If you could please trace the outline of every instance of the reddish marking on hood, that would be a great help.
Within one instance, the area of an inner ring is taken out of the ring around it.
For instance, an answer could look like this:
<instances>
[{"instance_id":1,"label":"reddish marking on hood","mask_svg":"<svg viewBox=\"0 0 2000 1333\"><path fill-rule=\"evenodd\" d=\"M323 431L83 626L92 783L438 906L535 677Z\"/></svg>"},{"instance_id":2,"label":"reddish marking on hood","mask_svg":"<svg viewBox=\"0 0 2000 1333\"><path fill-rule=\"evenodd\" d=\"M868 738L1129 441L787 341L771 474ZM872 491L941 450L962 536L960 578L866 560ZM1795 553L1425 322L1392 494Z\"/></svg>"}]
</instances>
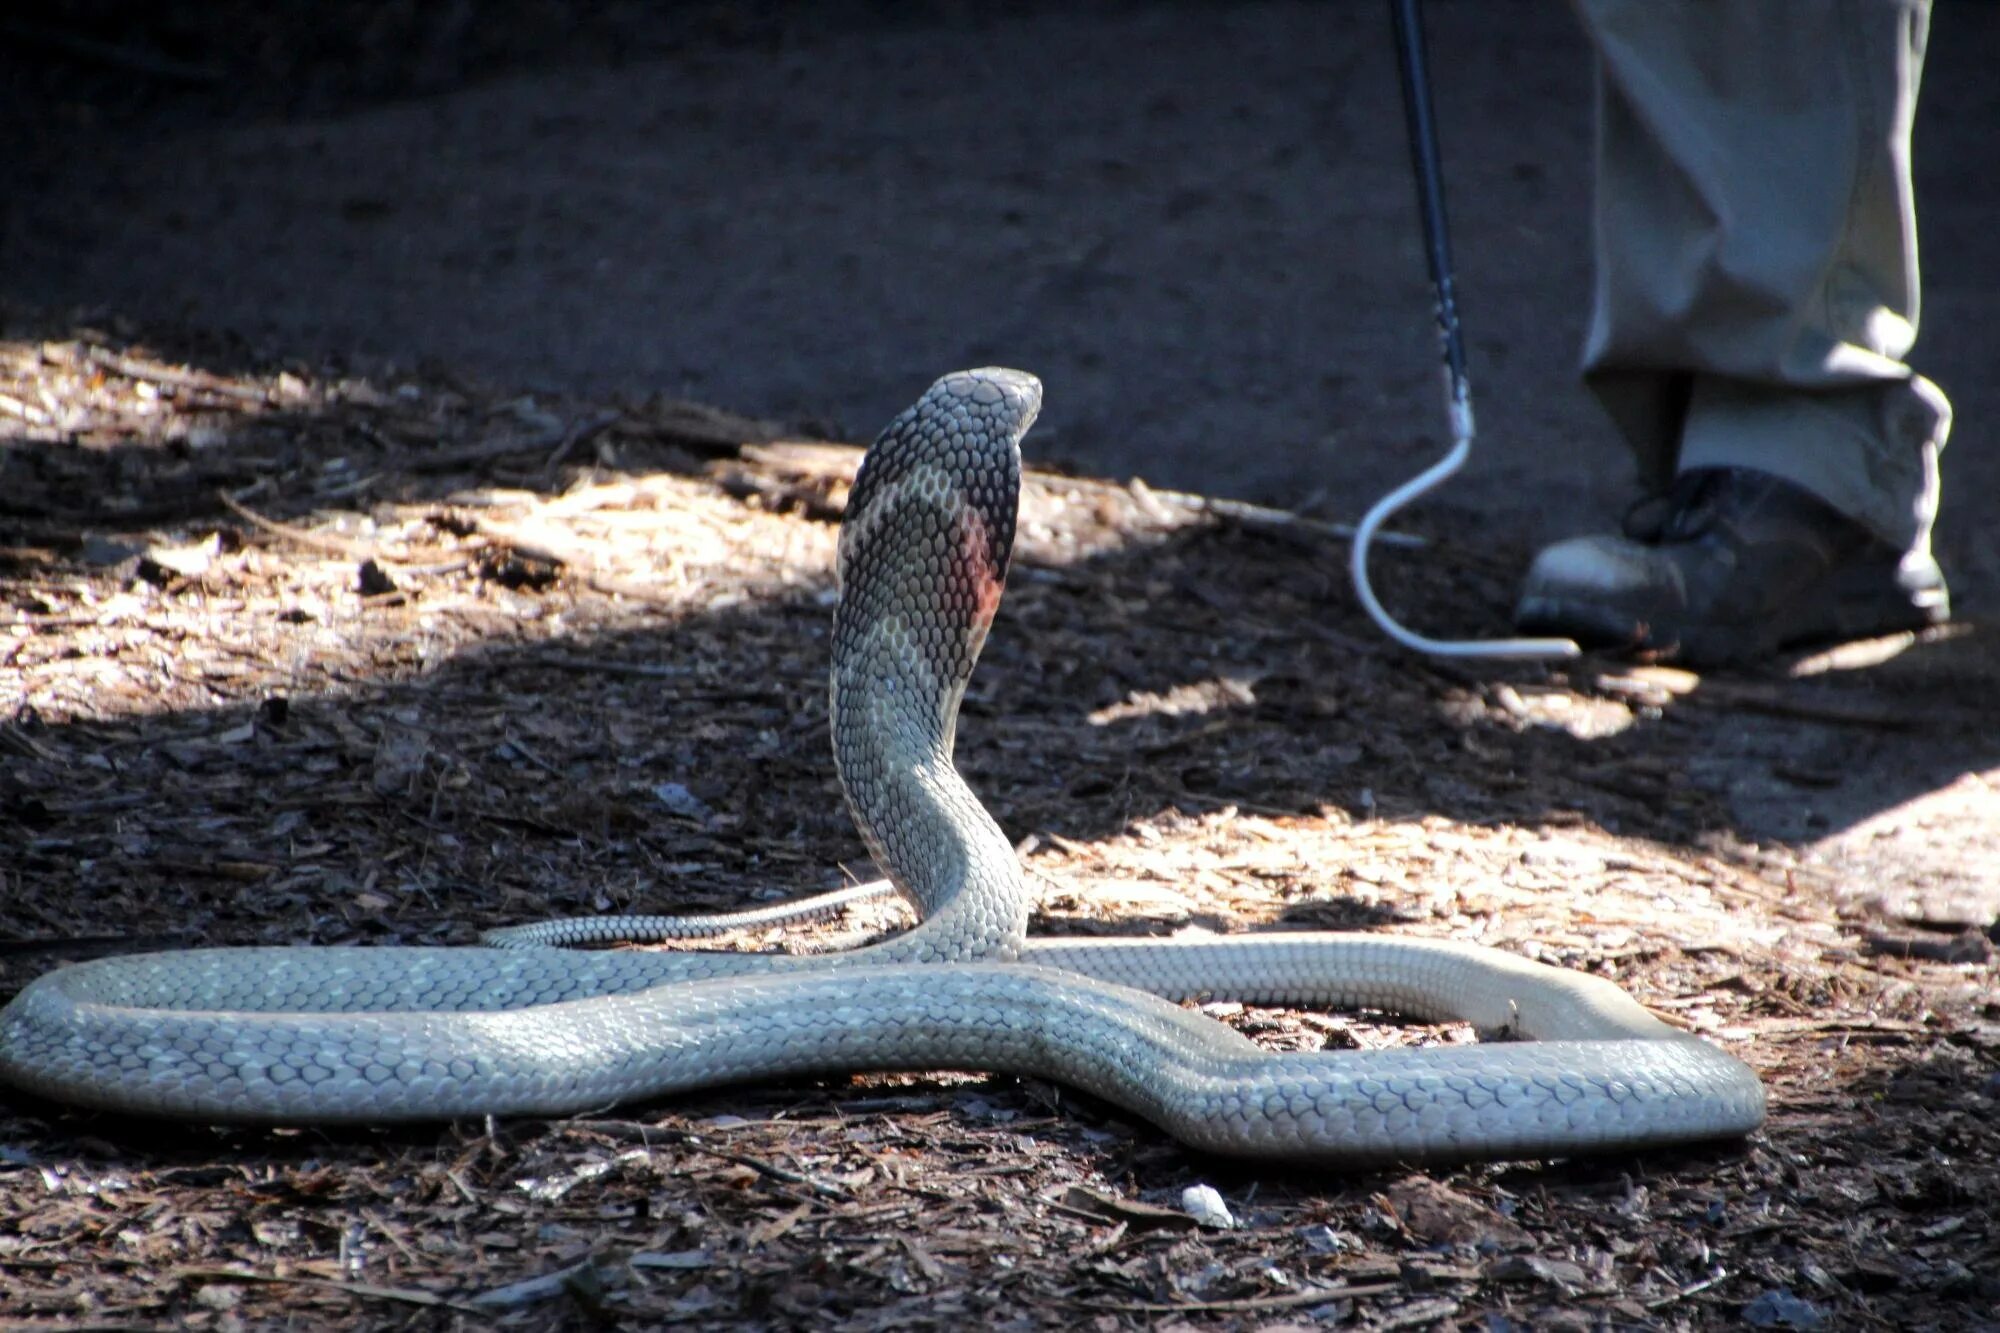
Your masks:
<instances>
[{"instance_id":1,"label":"reddish marking on hood","mask_svg":"<svg viewBox=\"0 0 2000 1333\"><path fill-rule=\"evenodd\" d=\"M977 509L968 506L964 509L958 526L959 538L958 566L968 580L975 595L974 624L982 636L993 620L1004 591L1004 575L994 560L986 523Z\"/></svg>"}]
</instances>

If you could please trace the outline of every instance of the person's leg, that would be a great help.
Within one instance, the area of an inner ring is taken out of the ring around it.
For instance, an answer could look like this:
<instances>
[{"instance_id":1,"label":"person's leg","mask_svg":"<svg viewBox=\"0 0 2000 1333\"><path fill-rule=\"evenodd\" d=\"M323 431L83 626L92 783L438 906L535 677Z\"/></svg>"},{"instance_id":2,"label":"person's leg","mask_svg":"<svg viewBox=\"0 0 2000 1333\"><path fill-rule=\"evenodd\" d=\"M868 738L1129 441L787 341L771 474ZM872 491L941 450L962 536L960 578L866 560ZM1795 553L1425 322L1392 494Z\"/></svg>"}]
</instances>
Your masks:
<instances>
[{"instance_id":1,"label":"person's leg","mask_svg":"<svg viewBox=\"0 0 2000 1333\"><path fill-rule=\"evenodd\" d=\"M1530 572L1517 618L1527 625L1720 660L1760 654L1798 637L1902 627L1942 618L1945 595L1928 547L1937 498L1937 458L1951 422L1944 396L1902 362L1917 334L1918 276L1908 143L1929 15L1928 0L1575 0L1598 63L1596 280L1584 374L1637 454L1642 480L1668 498L1636 516L1626 536L1580 538L1549 549Z\"/></svg>"}]
</instances>

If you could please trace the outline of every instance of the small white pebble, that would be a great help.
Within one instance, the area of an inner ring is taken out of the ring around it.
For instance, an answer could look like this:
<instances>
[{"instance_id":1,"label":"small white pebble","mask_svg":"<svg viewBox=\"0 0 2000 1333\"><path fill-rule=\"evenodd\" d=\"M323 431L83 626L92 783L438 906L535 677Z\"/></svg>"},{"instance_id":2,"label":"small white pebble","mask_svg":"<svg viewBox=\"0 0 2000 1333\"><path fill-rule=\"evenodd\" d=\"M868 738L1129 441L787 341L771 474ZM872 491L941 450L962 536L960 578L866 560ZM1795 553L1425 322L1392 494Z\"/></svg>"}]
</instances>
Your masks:
<instances>
[{"instance_id":1,"label":"small white pebble","mask_svg":"<svg viewBox=\"0 0 2000 1333\"><path fill-rule=\"evenodd\" d=\"M1230 1229L1239 1225L1222 1197L1213 1187L1203 1184L1189 1187L1182 1192L1181 1206L1199 1225L1217 1229Z\"/></svg>"}]
</instances>

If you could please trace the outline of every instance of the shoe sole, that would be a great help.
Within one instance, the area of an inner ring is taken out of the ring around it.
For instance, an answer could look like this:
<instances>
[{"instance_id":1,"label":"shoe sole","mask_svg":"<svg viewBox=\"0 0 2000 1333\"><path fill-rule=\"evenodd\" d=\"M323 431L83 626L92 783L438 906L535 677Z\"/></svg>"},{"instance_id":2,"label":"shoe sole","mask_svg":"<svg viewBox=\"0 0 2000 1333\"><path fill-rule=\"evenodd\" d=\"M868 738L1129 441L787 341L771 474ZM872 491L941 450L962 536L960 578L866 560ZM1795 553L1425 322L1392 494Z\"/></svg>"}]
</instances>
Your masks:
<instances>
[{"instance_id":1,"label":"shoe sole","mask_svg":"<svg viewBox=\"0 0 2000 1333\"><path fill-rule=\"evenodd\" d=\"M1516 625L1523 633L1568 635L1588 649L1642 653L1699 667L1718 667L1768 657L1784 649L1814 643L1837 642L1934 627L1949 620L1949 592L1936 566L1904 575L1895 567L1869 561L1832 572L1825 581L1794 599L1789 612L1755 623L1730 623L1671 617L1640 619L1627 610L1598 603L1544 596L1525 596L1515 612Z\"/></svg>"}]
</instances>

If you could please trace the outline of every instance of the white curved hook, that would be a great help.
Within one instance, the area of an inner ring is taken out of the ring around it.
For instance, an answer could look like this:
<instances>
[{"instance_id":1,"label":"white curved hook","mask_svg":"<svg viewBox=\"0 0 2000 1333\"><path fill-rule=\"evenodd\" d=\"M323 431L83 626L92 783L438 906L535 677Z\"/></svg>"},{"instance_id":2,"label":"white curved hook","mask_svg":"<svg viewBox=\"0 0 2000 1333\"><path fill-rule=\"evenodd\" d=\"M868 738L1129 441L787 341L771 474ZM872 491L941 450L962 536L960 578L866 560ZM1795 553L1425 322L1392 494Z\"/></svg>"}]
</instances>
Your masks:
<instances>
[{"instance_id":1,"label":"white curved hook","mask_svg":"<svg viewBox=\"0 0 2000 1333\"><path fill-rule=\"evenodd\" d=\"M1380 499L1364 516L1354 534L1351 556L1351 573L1356 592L1365 609L1384 633L1411 650L1433 655L1468 658L1574 658L1582 653L1578 644L1566 638L1517 638L1480 641L1438 640L1413 632L1396 621L1382 605L1372 589L1367 570L1368 549L1378 527L1400 509L1437 487L1460 469L1470 456L1473 434L1470 404L1455 396L1450 405L1454 438L1453 446L1444 458Z\"/></svg>"}]
</instances>

